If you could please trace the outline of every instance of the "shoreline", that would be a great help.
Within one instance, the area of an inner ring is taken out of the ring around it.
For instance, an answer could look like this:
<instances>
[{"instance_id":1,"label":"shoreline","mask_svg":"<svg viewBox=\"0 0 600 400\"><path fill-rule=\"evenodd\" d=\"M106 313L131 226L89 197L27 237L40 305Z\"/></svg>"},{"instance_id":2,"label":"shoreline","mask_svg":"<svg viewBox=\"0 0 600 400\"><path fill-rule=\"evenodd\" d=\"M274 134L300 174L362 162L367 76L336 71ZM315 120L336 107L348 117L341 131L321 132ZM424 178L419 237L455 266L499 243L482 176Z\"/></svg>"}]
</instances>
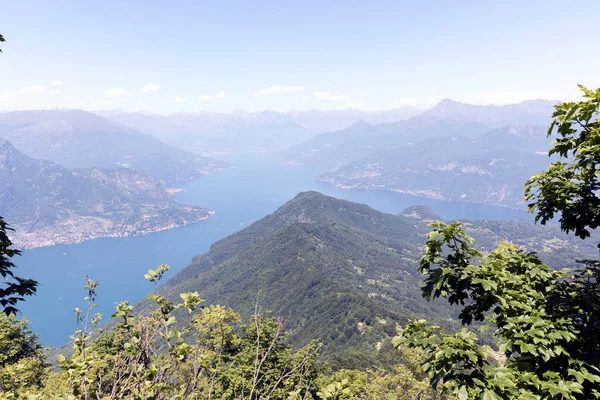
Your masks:
<instances>
[{"instance_id":1,"label":"shoreline","mask_svg":"<svg viewBox=\"0 0 600 400\"><path fill-rule=\"evenodd\" d=\"M330 180L322 179L317 178L316 182L327 184L335 188L343 190L355 190L378 191L386 191L396 193L404 194L425 199L442 201L452 203L461 203L486 206L501 207L509 210L522 211L526 210L525 204L523 203L524 207L520 208L498 203L490 203L469 201L452 199L445 198L441 193L437 192L433 194L429 194L427 191L417 190L406 190L397 188L379 187L372 187L374 186L355 184L357 185L347 185Z\"/></svg>"},{"instance_id":2,"label":"shoreline","mask_svg":"<svg viewBox=\"0 0 600 400\"><path fill-rule=\"evenodd\" d=\"M207 220L215 215L215 210L206 210L206 214L200 218L189 221L185 220L180 223L173 223L161 225L152 228L136 230L134 226L127 226L125 231L119 232L92 232L85 234L77 234L73 233L65 236L54 239L42 239L41 237L47 236L40 232L23 235L8 236L13 243L13 247L22 251L52 246L76 244L92 240L103 238L124 238L138 236L142 236L167 230L181 227L201 222ZM59 227L52 227L53 230L59 230Z\"/></svg>"}]
</instances>

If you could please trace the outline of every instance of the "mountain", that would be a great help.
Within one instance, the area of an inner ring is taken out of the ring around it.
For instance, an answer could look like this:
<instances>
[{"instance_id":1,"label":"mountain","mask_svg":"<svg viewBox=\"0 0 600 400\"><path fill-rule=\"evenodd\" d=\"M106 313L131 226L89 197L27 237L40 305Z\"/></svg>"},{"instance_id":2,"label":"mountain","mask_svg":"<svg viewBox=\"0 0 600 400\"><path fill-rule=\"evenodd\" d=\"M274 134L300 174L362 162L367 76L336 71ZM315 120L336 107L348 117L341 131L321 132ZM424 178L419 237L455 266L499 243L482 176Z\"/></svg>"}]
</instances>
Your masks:
<instances>
[{"instance_id":1,"label":"mountain","mask_svg":"<svg viewBox=\"0 0 600 400\"><path fill-rule=\"evenodd\" d=\"M410 143L416 143L431 137L461 135L472 137L491 130L488 126L477 122L467 122L448 121L433 117L414 117L404 121L400 121L395 123L372 125L362 121L340 131L324 133L279 153L285 163L316 165L328 168L334 168L359 159L377 151L400 147Z\"/></svg>"},{"instance_id":2,"label":"mountain","mask_svg":"<svg viewBox=\"0 0 600 400\"><path fill-rule=\"evenodd\" d=\"M282 113L270 110L252 113L238 110L230 113L221 113L201 111L190 113L178 113L167 115L160 115L143 112L101 111L95 112L99 115L146 133L151 134L175 145L204 154L214 154L270 152L284 149L308 139L322 132L343 129L359 121L364 120L372 123L395 122L417 114L419 110L411 107L368 112L351 109L327 111L315 110L301 112L297 111Z\"/></svg>"},{"instance_id":3,"label":"mountain","mask_svg":"<svg viewBox=\"0 0 600 400\"><path fill-rule=\"evenodd\" d=\"M407 119L419 114L423 111L411 106L405 106L403 107L384 110L366 111L349 108L341 110L312 110L300 112L298 111L291 111L287 113L300 125L313 132L319 133L336 131L345 129L360 121L364 121L371 125L383 123L392 123Z\"/></svg>"},{"instance_id":4,"label":"mountain","mask_svg":"<svg viewBox=\"0 0 600 400\"><path fill-rule=\"evenodd\" d=\"M343 188L384 189L425 197L455 201L464 201L500 205L515 208L523 208L523 184L532 175L545 169L550 161L546 155L550 140L546 136L545 128L526 126L511 126L495 130L475 138L457 136L433 138L387 150L380 150L321 175L318 180Z\"/></svg>"},{"instance_id":5,"label":"mountain","mask_svg":"<svg viewBox=\"0 0 600 400\"><path fill-rule=\"evenodd\" d=\"M509 126L548 126L555 102L543 100L532 100L504 106L490 106L473 105L445 99L434 107L408 119L391 123L365 124L366 119L347 128L322 134L279 152L285 163L306 164L322 166L328 168L336 168L380 150L387 150L433 137L447 137L460 135L471 138L484 133Z\"/></svg>"},{"instance_id":6,"label":"mountain","mask_svg":"<svg viewBox=\"0 0 600 400\"><path fill-rule=\"evenodd\" d=\"M539 100L530 100L515 104L501 106L491 105L475 105L458 102L450 99L444 99L433 108L422 113L420 117L435 117L447 120L480 122L491 127L500 127L511 124L548 126L550 123L550 117L553 111L553 106L559 101Z\"/></svg>"},{"instance_id":7,"label":"mountain","mask_svg":"<svg viewBox=\"0 0 600 400\"><path fill-rule=\"evenodd\" d=\"M199 156L188 151L171 146L151 136L137 131L131 128L91 113L79 110L60 111L56 110L41 110L0 113L0 136L9 140L19 149L31 157L50 160L68 168L111 168L124 167L151 174L159 180L166 182L194 179L206 174L225 168L227 164L210 158Z\"/></svg>"},{"instance_id":8,"label":"mountain","mask_svg":"<svg viewBox=\"0 0 600 400\"><path fill-rule=\"evenodd\" d=\"M64 243L71 243L103 236L126 236L153 232L203 220L211 216L213 212L204 208L179 204L167 193L158 180L147 174L140 173L126 168L110 169L85 169L71 170L49 161L33 159L18 151L10 142L0 138L0 214L15 230L12 238L18 248L29 248Z\"/></svg>"},{"instance_id":9,"label":"mountain","mask_svg":"<svg viewBox=\"0 0 600 400\"><path fill-rule=\"evenodd\" d=\"M518 149L527 151L531 151L539 153L545 153L549 151L552 139L547 136L547 126L510 124L491 131L478 137L478 141L486 145L491 148L507 149Z\"/></svg>"},{"instance_id":10,"label":"mountain","mask_svg":"<svg viewBox=\"0 0 600 400\"><path fill-rule=\"evenodd\" d=\"M284 114L268 111L260 113L250 113L241 111L225 114L210 112L179 113L168 115L158 115L146 113L133 113L117 111L98 111L97 113L110 119L152 135L174 145L183 147L198 153L215 155L224 154L263 152L284 148L313 136L314 134L296 123Z\"/></svg>"},{"instance_id":11,"label":"mountain","mask_svg":"<svg viewBox=\"0 0 600 400\"><path fill-rule=\"evenodd\" d=\"M299 346L315 339L323 342L325 356L340 361L354 354L369 366L379 345L385 338L395 334L396 323L404 323L409 318L426 318L450 329L457 328L454 310L444 302L427 302L420 297L420 286L423 278L417 268L426 237L427 222L436 215L425 207L414 207L399 215L381 213L364 205L328 197L316 192L303 192L276 211L239 232L214 243L208 252L194 258L192 263L169 280L162 289L167 296L176 299L181 292L197 291L207 303L229 306L247 316L253 312L258 297L259 306L285 318L290 342ZM503 238L514 238L529 249L538 250L545 261L561 261L560 267L573 264L573 254L591 255L597 252L593 244L584 248L585 242L562 234L556 226L541 227L522 221L469 221L466 228L477 238L479 247L489 248Z\"/></svg>"},{"instance_id":12,"label":"mountain","mask_svg":"<svg viewBox=\"0 0 600 400\"><path fill-rule=\"evenodd\" d=\"M303 345L314 339L324 340L329 356L336 352L340 358L345 349L362 347L368 342L370 346L395 333L395 322L426 314L439 321L445 321L453 315L451 310L441 302L433 306L420 299L419 290L420 275L416 270L422 243L414 223L405 217L380 213L366 206L324 196L314 191L300 194L275 212L241 231L214 243L206 254L196 257L191 264L168 281L162 289L174 299L181 292L198 291L207 304L219 304L233 307L247 317L253 312L258 293L260 306L285 319L290 341L297 345Z\"/></svg>"}]
</instances>

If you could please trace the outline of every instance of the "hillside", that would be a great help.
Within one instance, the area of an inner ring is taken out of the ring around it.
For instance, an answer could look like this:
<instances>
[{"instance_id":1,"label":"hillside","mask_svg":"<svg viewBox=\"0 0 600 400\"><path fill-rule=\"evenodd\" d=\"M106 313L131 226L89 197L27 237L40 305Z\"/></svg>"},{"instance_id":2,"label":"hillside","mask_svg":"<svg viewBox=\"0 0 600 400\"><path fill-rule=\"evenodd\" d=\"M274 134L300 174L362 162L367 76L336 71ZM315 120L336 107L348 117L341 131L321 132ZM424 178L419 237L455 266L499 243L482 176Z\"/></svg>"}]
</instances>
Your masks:
<instances>
[{"instance_id":1,"label":"hillside","mask_svg":"<svg viewBox=\"0 0 600 400\"><path fill-rule=\"evenodd\" d=\"M396 148L376 151L360 159L342 166L336 170L324 173L317 179L343 188L383 189L438 199L499 205L515 208L523 208L523 183L532 175L546 168L549 162L546 153L550 142L544 128L535 126L511 126L498 129L475 138L469 138L462 136L451 136L427 139L417 143L404 145Z\"/></svg>"},{"instance_id":2,"label":"hillside","mask_svg":"<svg viewBox=\"0 0 600 400\"><path fill-rule=\"evenodd\" d=\"M286 319L290 342L300 346L315 338L324 342L326 357L338 360L355 357L372 362L376 356L375 345L395 333L395 324L404 322L409 318L427 318L448 328L456 328L453 310L443 302L427 303L420 295L421 276L416 269L424 245L427 220L436 216L425 207L415 208L397 216L378 212L367 206L325 196L316 192L303 192L270 215L239 232L216 242L206 254L196 257L190 265L170 279L162 289L174 299L181 292L198 291L208 304L220 304L232 307L247 316L253 312L258 293L260 306ZM594 254L594 248L582 247L581 242L560 233L556 227L538 227L526 222L482 222L469 222L468 228L485 248L504 238L514 237L524 244L541 249L545 260L559 263L571 256L571 251L580 254ZM569 252L561 259L568 243Z\"/></svg>"},{"instance_id":3,"label":"hillside","mask_svg":"<svg viewBox=\"0 0 600 400\"><path fill-rule=\"evenodd\" d=\"M158 139L97 115L79 110L60 111L56 110L43 110L0 113L0 136L5 138L30 157L49 160L69 168L109 168L126 167L137 171L151 174L156 178L164 182L172 182L193 179L227 167L226 163L197 155L188 151L171 146Z\"/></svg>"},{"instance_id":4,"label":"hillside","mask_svg":"<svg viewBox=\"0 0 600 400\"><path fill-rule=\"evenodd\" d=\"M558 224L541 225L521 220L489 220L460 220L466 232L475 239L475 246L482 251L487 252L492 251L500 240L508 240L528 250L536 253L542 261L555 268L559 269L567 267L572 268L579 266L576 260L588 257L597 259L597 249L596 245L600 240L600 231L592 232L591 240L582 240L572 235L567 235L561 231ZM427 224L434 220L442 219L426 206L412 206L403 211L401 215L413 221L419 233L424 234L431 231Z\"/></svg>"},{"instance_id":5,"label":"hillside","mask_svg":"<svg viewBox=\"0 0 600 400\"><path fill-rule=\"evenodd\" d=\"M212 215L212 211L199 207L178 204L164 189L159 181L151 176L125 168L113 169L85 169L71 170L49 161L33 159L16 150L10 142L0 138L0 215L15 228L12 239L19 248L29 248L64 243L70 243L105 236L126 236L146 233L170 228L203 220Z\"/></svg>"},{"instance_id":6,"label":"hillside","mask_svg":"<svg viewBox=\"0 0 600 400\"><path fill-rule=\"evenodd\" d=\"M168 281L163 289L173 296L186 291L197 291L209 303L216 303L233 307L247 316L253 311L257 295L260 291L260 306L287 320L290 341L297 345L305 344L316 337L326 343L330 355L335 351L342 350L374 343L395 332L395 322L420 315L430 315L439 320L450 318L452 312L446 307L433 308L419 297L419 275L415 271L420 249L419 236L414 225L404 217L380 213L366 206L328 197L315 192L304 192L273 213L238 233L216 242L206 254L196 257L191 264Z\"/></svg>"}]
</instances>

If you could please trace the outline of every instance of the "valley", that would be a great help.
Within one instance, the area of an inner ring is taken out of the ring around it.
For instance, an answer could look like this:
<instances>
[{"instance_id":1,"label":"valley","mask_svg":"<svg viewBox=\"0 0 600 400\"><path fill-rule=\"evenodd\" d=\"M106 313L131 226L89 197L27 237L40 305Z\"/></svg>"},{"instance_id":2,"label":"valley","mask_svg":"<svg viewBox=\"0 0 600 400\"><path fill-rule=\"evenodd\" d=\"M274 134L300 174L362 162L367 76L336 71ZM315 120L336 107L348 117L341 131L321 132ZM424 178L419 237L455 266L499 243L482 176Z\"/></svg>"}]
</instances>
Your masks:
<instances>
[{"instance_id":1,"label":"valley","mask_svg":"<svg viewBox=\"0 0 600 400\"><path fill-rule=\"evenodd\" d=\"M531 216L524 212L496 206L432 200L385 191L369 190L344 190L314 181L321 172L320 168L296 166L281 167L276 164L277 160L260 157L243 157L226 160L237 166L192 182L182 182L173 186L184 190L176 194L177 202L193 205L199 204L215 211L215 215L206 221L147 235L121 238L101 238L77 244L53 246L25 251L17 260L21 274L35 275L41 284L37 295L23 304L22 310L46 344L59 345L65 342L76 326L72 310L76 306L81 307L83 278L86 274L100 282L98 311L106 316L112 314L115 302L125 300L134 302L142 298L150 289L142 275L162 262L172 265L169 277L186 267L194 257L207 251L213 243L237 232L271 213L302 191L315 190L327 195L368 205L385 213L398 214L414 204L424 204L442 218L461 219L530 220ZM52 265L52 269L40 268L44 265Z\"/></svg>"},{"instance_id":2,"label":"valley","mask_svg":"<svg viewBox=\"0 0 600 400\"><path fill-rule=\"evenodd\" d=\"M36 0L2 4L0 15L0 154L0 400L263 400L600 400L600 90L597 49L599 2L364 2L158 2L124 1L54 3Z\"/></svg>"},{"instance_id":3,"label":"valley","mask_svg":"<svg viewBox=\"0 0 600 400\"><path fill-rule=\"evenodd\" d=\"M367 205L378 211L396 215L420 203L445 220L532 220L520 204L523 182L534 168L543 168L548 160L543 151L548 144L543 130L534 125L499 126L507 120L535 123L548 103L530 103L490 109L446 101L423 115L411 116L414 111L381 113L330 112L178 115L167 117L115 112L94 114L76 111L29 112L0 114L0 124L5 136L17 141L24 150L8 141L3 141L3 193L0 212L18 231L10 235L21 248L28 249L18 263L22 271L36 276L41 284L37 297L25 303L23 311L46 344L62 345L72 330L72 315L68 310L80 302L81 276L88 275L101 282L99 311L109 316L115 301L139 301L147 291L142 278L145 271L161 263L169 263L177 273L217 242L270 214L302 192L311 191ZM559 254L556 258L568 263L570 254L559 231L535 230L529 225L499 225L476 223L471 228L489 248L500 238L511 238L541 251ZM203 150L219 154L219 161L177 147L199 150L189 140L199 137L198 126L212 126L227 130L233 125L257 128L263 144L247 135L232 152L226 135ZM414 273L425 226L408 218L400 231L410 237L410 251L395 261L400 269ZM295 231L253 239L266 240L271 248L295 235L309 246L313 239L323 243L339 234L319 225L311 232L301 223ZM399 307L400 298L372 291L357 295L375 308L390 308L377 302L386 297L396 299L396 314L380 318L405 319L414 314ZM394 237L343 236L338 242L388 241L383 248L394 248ZM311 325L294 327L300 316L292 322L292 336L302 343ZM277 312L302 314L289 307L280 308L270 295L265 297L265 306ZM226 296L203 292L211 301L229 304ZM257 266L266 262L242 252L239 260L254 259ZM369 287L373 285L347 281L341 287ZM297 137L287 124L302 126L303 133ZM414 290L419 286L415 276L404 284ZM285 142L269 139L269 130L285 138ZM224 285L225 275L208 285L216 287ZM60 327L46 328L50 316ZM40 272L39 265L48 263L53 269ZM186 284L204 286L203 282L186 279ZM442 321L451 318L448 310L438 316ZM251 307L247 303L237 309L246 313ZM318 134L323 130L336 127L342 130ZM385 259L384 252L379 252L372 260ZM429 306L423 303L420 312L430 313ZM353 271L364 271L365 265L355 265ZM152 132L142 133L123 123ZM346 273L337 269L330 274L342 276ZM368 278L369 282L381 281L376 275ZM32 159L31 154L52 160ZM414 291L401 296L418 297ZM570 244L568 248L589 252ZM165 124L184 135L166 129ZM332 287L319 292L338 291ZM160 132L171 132L168 139ZM525 231L523 239L515 233ZM373 122L356 121L359 117Z\"/></svg>"}]
</instances>

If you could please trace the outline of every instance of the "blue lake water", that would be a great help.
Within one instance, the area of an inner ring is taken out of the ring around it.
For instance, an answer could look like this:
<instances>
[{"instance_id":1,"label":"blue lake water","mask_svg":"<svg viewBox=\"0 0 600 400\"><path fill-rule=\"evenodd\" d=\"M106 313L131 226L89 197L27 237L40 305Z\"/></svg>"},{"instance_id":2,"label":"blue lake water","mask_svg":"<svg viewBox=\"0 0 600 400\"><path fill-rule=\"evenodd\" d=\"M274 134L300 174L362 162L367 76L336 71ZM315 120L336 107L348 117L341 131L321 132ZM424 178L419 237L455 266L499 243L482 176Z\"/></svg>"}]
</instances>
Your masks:
<instances>
[{"instance_id":1,"label":"blue lake water","mask_svg":"<svg viewBox=\"0 0 600 400\"><path fill-rule=\"evenodd\" d=\"M384 191L344 190L314 182L320 170L316 168L293 166L280 166L266 159L255 158L242 160L231 160L236 167L195 181L176 185L188 191L177 194L177 199L182 203L202 205L217 211L214 217L200 223L147 235L127 238L101 238L77 244L55 246L29 250L16 260L19 276L30 277L40 282L37 295L21 304L22 314L30 320L32 329L40 335L40 340L46 345L59 345L65 343L75 328L74 307L85 307L83 283L86 275L99 282L98 297L98 310L107 320L117 302L124 300L135 302L152 289L143 278L144 273L162 263L171 264L170 276L187 265L195 255L206 252L212 243L239 230L274 211L301 191L316 190L328 195L366 204L380 211L398 213L410 205L426 204L445 219L531 219L525 212L500 207L433 200Z\"/></svg>"}]
</instances>

